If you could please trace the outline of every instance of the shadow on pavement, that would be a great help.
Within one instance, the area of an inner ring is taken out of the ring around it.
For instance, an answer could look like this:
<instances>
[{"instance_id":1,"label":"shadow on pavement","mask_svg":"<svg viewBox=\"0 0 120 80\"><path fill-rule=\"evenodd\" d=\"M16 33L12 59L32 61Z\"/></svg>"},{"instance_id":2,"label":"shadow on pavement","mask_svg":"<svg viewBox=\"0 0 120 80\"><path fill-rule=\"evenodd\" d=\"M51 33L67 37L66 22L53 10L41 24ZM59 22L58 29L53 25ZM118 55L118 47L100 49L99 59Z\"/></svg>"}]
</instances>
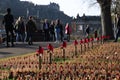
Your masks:
<instances>
[{"instance_id":1,"label":"shadow on pavement","mask_svg":"<svg viewBox=\"0 0 120 80\"><path fill-rule=\"evenodd\" d=\"M0 54L4 55L11 54L13 53L9 52L0 52Z\"/></svg>"}]
</instances>

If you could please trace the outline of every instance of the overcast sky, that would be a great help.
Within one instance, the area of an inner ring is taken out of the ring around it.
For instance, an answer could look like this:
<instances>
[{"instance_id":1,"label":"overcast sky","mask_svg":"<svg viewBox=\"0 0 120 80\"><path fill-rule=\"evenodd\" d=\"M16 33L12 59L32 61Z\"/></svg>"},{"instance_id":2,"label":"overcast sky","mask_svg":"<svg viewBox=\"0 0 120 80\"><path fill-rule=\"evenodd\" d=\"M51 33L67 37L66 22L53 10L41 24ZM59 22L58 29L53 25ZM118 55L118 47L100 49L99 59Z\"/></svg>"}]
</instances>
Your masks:
<instances>
[{"instance_id":1,"label":"overcast sky","mask_svg":"<svg viewBox=\"0 0 120 80\"><path fill-rule=\"evenodd\" d=\"M20 0L23 1L28 1L32 2L36 4L44 5L48 5L50 2L54 2L59 4L60 8L60 10L64 12L66 14L72 17L72 16L75 17L76 17L76 16L79 12L80 17L81 16L85 13L87 15L100 15L100 9L98 4L93 5L94 2L89 2L86 0ZM96 0L92 0L94 1Z\"/></svg>"}]
</instances>

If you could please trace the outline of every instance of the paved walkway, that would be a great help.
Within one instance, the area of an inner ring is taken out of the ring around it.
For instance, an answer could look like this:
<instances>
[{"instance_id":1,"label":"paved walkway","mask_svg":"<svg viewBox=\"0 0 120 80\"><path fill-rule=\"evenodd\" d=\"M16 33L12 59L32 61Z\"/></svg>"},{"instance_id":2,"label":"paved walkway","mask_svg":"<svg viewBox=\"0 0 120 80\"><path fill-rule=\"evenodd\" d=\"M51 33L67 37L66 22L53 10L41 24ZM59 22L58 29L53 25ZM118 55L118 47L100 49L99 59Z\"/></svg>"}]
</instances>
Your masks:
<instances>
[{"instance_id":1,"label":"paved walkway","mask_svg":"<svg viewBox=\"0 0 120 80\"><path fill-rule=\"evenodd\" d=\"M43 47L44 49L48 49L46 48L48 43L50 43L55 47L59 47L61 43L49 42L34 42L33 45L29 45L26 43L22 44L24 43L20 42L16 44L15 47L10 47L6 48L4 44L0 44L0 58L4 58L14 56L26 54L32 53L36 51L38 49L39 45ZM69 44L72 42L67 43Z\"/></svg>"}]
</instances>

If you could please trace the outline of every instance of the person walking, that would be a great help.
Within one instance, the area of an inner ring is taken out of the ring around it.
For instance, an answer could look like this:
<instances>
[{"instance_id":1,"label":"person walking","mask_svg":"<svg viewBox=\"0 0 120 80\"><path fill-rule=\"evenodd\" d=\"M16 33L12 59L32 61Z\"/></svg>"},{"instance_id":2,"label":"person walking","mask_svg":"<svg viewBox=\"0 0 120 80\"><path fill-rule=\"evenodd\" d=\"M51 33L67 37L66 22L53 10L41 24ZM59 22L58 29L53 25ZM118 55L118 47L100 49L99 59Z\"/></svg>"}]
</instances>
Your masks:
<instances>
[{"instance_id":1,"label":"person walking","mask_svg":"<svg viewBox=\"0 0 120 80\"><path fill-rule=\"evenodd\" d=\"M70 40L71 28L69 24L70 23L66 23L65 29L65 33L67 36L67 40L69 43Z\"/></svg>"},{"instance_id":2,"label":"person walking","mask_svg":"<svg viewBox=\"0 0 120 80\"><path fill-rule=\"evenodd\" d=\"M55 29L55 33L56 41L54 42L59 43L60 39L60 28L59 24L60 24L58 20L56 20Z\"/></svg>"},{"instance_id":3,"label":"person walking","mask_svg":"<svg viewBox=\"0 0 120 80\"><path fill-rule=\"evenodd\" d=\"M51 41L55 41L55 25L54 21L51 21L50 28L49 26L50 35L50 39Z\"/></svg>"},{"instance_id":4,"label":"person walking","mask_svg":"<svg viewBox=\"0 0 120 80\"><path fill-rule=\"evenodd\" d=\"M20 39L23 43L24 42L25 32L25 27L23 19L23 17L19 17L15 24L16 37L16 42L20 41Z\"/></svg>"},{"instance_id":5,"label":"person walking","mask_svg":"<svg viewBox=\"0 0 120 80\"><path fill-rule=\"evenodd\" d=\"M49 33L49 24L46 18L45 21L43 24L43 29L45 34L44 39L45 41L49 41L50 36Z\"/></svg>"},{"instance_id":6,"label":"person walking","mask_svg":"<svg viewBox=\"0 0 120 80\"><path fill-rule=\"evenodd\" d=\"M11 9L9 8L7 8L7 14L5 14L3 21L4 26L5 24L6 36L6 47L7 47L11 46L9 44L9 40L11 41L11 45L13 48L14 44L14 31L13 33L14 29L14 25L13 27L14 19L14 18L12 14L11 13ZM9 36L9 32L11 35L12 36Z\"/></svg>"},{"instance_id":7,"label":"person walking","mask_svg":"<svg viewBox=\"0 0 120 80\"><path fill-rule=\"evenodd\" d=\"M117 32L116 37L114 41L115 42L117 42L118 38L120 34L120 14L118 14L118 18L117 27Z\"/></svg>"},{"instance_id":8,"label":"person walking","mask_svg":"<svg viewBox=\"0 0 120 80\"><path fill-rule=\"evenodd\" d=\"M28 40L28 44L31 45L33 45L33 34L36 30L37 31L36 25L34 21L33 22L33 18L34 17L30 16L28 22L27 21L25 29L26 35L25 40Z\"/></svg>"},{"instance_id":9,"label":"person walking","mask_svg":"<svg viewBox=\"0 0 120 80\"><path fill-rule=\"evenodd\" d=\"M63 37L65 36L63 35L63 25L61 24L61 21L58 18L56 21L57 24L56 24L56 27L58 27L58 29L57 30L59 31L59 38L58 38L61 42L63 41ZM59 30L58 29L59 29ZM58 33L58 32L57 33Z\"/></svg>"},{"instance_id":10,"label":"person walking","mask_svg":"<svg viewBox=\"0 0 120 80\"><path fill-rule=\"evenodd\" d=\"M98 31L96 29L94 32L94 38L97 38L98 36Z\"/></svg>"},{"instance_id":11,"label":"person walking","mask_svg":"<svg viewBox=\"0 0 120 80\"><path fill-rule=\"evenodd\" d=\"M63 26L60 20L58 18L58 25L60 28L60 39L62 43L63 41L63 36L64 38L63 31Z\"/></svg>"},{"instance_id":12,"label":"person walking","mask_svg":"<svg viewBox=\"0 0 120 80\"><path fill-rule=\"evenodd\" d=\"M86 33L86 37L88 38L89 37L90 29L88 24L85 31Z\"/></svg>"}]
</instances>

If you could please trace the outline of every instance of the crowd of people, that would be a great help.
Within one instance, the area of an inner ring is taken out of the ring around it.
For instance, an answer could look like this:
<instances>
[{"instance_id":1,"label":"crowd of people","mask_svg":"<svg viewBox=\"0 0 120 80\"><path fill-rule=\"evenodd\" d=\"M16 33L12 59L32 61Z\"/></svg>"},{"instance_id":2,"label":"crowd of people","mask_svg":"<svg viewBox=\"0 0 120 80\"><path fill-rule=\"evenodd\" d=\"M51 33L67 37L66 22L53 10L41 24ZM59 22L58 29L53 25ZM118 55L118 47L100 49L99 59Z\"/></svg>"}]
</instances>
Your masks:
<instances>
[{"instance_id":1,"label":"crowd of people","mask_svg":"<svg viewBox=\"0 0 120 80\"><path fill-rule=\"evenodd\" d=\"M6 40L6 46L9 47L10 45L9 46L9 41L11 41L11 46L14 46L14 41L18 42L21 41L24 43L24 42L28 41L28 44L31 45L33 44L33 33L38 31L37 30L36 24L33 18L33 16L30 16L29 19L26 24L25 24L24 20L22 16L19 17L15 23L14 25L14 18L12 14L11 15L11 10L9 7L7 10L7 14L4 16L3 23L5 25L6 35L7 35ZM54 41L59 43L61 40L61 43L64 39L64 34L68 35L67 36L67 39L69 42L70 38L71 29L67 22L65 30L64 32L64 28L60 20L58 19L55 21L51 21L51 23L49 23L47 19L45 19L43 25L44 37L44 41ZM14 32L15 32L16 36L14 36ZM14 40L14 37L15 37L16 37L15 39L17 40ZM8 35L11 34L11 36ZM9 38L10 37L12 38Z\"/></svg>"}]
</instances>

